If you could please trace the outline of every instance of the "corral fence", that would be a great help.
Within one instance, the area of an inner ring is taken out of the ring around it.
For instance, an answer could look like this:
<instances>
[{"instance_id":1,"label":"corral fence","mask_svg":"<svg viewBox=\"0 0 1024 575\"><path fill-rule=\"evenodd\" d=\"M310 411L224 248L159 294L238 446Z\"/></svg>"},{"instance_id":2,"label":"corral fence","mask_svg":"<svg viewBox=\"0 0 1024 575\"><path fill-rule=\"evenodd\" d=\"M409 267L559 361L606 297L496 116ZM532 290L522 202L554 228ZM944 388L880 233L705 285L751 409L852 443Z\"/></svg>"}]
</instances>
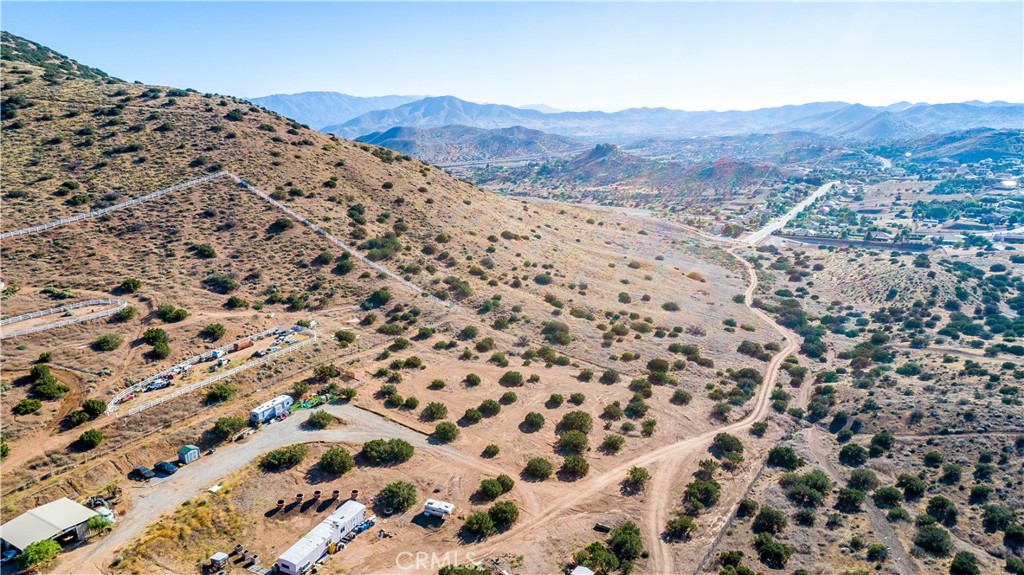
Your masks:
<instances>
[{"instance_id":1,"label":"corral fence","mask_svg":"<svg viewBox=\"0 0 1024 575\"><path fill-rule=\"evenodd\" d=\"M283 355L290 353L314 343L317 339L316 332L311 332L310 338L269 354L256 360L247 362L241 365L185 387L178 389L171 393L132 407L123 416L128 417L146 410L221 380L266 363Z\"/></svg>"},{"instance_id":2,"label":"corral fence","mask_svg":"<svg viewBox=\"0 0 1024 575\"><path fill-rule=\"evenodd\" d=\"M106 413L110 414L116 411L123 398L129 395L140 393L150 384L156 380L173 374L177 368L190 367L203 361L216 351L222 351L227 352L232 350L236 344L246 340L256 341L281 330L285 327L281 325L239 339L204 353L192 357L169 368L136 383L119 392L108 404Z\"/></svg>"},{"instance_id":3,"label":"corral fence","mask_svg":"<svg viewBox=\"0 0 1024 575\"><path fill-rule=\"evenodd\" d=\"M69 318L65 320L54 323L43 324L13 331L0 330L0 339L6 339L61 327L113 315L128 305L126 301L118 299L93 299L23 314L0 320L0 327L36 318L59 313L63 313L75 309L100 305L116 305L116 307L82 316Z\"/></svg>"}]
</instances>

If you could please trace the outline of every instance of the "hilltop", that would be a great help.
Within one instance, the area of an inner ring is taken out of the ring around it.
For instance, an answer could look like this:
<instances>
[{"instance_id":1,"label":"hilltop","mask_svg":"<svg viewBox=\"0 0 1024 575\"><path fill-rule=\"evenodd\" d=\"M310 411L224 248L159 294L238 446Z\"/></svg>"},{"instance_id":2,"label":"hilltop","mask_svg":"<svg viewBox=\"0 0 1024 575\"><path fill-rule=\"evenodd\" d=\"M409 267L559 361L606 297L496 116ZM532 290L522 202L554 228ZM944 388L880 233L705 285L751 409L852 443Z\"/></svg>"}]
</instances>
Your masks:
<instances>
[{"instance_id":1,"label":"hilltop","mask_svg":"<svg viewBox=\"0 0 1024 575\"><path fill-rule=\"evenodd\" d=\"M456 125L425 129L406 127L398 127L385 131L360 136L357 140L391 149L417 158L432 164L447 164L460 162L495 161L560 154L577 151L587 146L581 142L568 138L518 126L488 130Z\"/></svg>"},{"instance_id":2,"label":"hilltop","mask_svg":"<svg viewBox=\"0 0 1024 575\"><path fill-rule=\"evenodd\" d=\"M335 124L339 124L368 112L393 108L420 99L420 96L408 96L392 95L372 97L362 97L334 92L305 92L294 94L278 94L248 99L253 103L316 129Z\"/></svg>"}]
</instances>

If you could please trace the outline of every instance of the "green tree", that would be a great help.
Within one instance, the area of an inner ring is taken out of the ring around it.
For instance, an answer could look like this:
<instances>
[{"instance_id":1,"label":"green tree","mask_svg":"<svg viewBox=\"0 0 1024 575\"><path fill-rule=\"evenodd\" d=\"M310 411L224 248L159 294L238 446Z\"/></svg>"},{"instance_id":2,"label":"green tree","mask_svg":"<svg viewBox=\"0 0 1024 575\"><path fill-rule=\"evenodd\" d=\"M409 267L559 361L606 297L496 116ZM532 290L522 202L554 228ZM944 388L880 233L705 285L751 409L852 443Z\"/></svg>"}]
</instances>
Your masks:
<instances>
[{"instance_id":1,"label":"green tree","mask_svg":"<svg viewBox=\"0 0 1024 575\"><path fill-rule=\"evenodd\" d=\"M951 563L949 571L950 575L980 575L980 569L977 564L976 556L969 552L963 551L956 553Z\"/></svg>"},{"instance_id":2,"label":"green tree","mask_svg":"<svg viewBox=\"0 0 1024 575\"><path fill-rule=\"evenodd\" d=\"M564 415L558 426L559 430L564 433L565 432L575 430L587 434L591 431L593 422L589 413L581 411L572 411Z\"/></svg>"},{"instance_id":3,"label":"green tree","mask_svg":"<svg viewBox=\"0 0 1024 575\"><path fill-rule=\"evenodd\" d=\"M409 460L414 453L414 449L412 445L405 441L400 439L378 439L365 442L360 454L373 465L384 465L401 463Z\"/></svg>"},{"instance_id":4,"label":"green tree","mask_svg":"<svg viewBox=\"0 0 1024 575\"><path fill-rule=\"evenodd\" d=\"M529 460L524 469L525 473L532 478L540 480L547 479L553 473L553 465L547 460L540 457L536 457Z\"/></svg>"},{"instance_id":5,"label":"green tree","mask_svg":"<svg viewBox=\"0 0 1024 575\"><path fill-rule=\"evenodd\" d=\"M21 400L13 406L12 410L15 415L25 415L37 412L42 406L42 402L38 400L26 398Z\"/></svg>"},{"instance_id":6,"label":"green tree","mask_svg":"<svg viewBox=\"0 0 1024 575\"><path fill-rule=\"evenodd\" d=\"M576 478L585 476L589 471L589 464L584 457L577 455L570 455L564 459L563 464L560 471L569 477Z\"/></svg>"},{"instance_id":7,"label":"green tree","mask_svg":"<svg viewBox=\"0 0 1024 575\"><path fill-rule=\"evenodd\" d=\"M381 507L387 509L391 509L397 512L404 511L410 508L416 503L417 497L417 492L415 486L407 482L402 481L398 481L386 485L378 494L376 500Z\"/></svg>"},{"instance_id":8,"label":"green tree","mask_svg":"<svg viewBox=\"0 0 1024 575\"><path fill-rule=\"evenodd\" d=\"M269 471L276 471L293 467L303 461L308 454L308 450L305 445L298 444L271 451L265 454L261 462L262 467Z\"/></svg>"},{"instance_id":9,"label":"green tree","mask_svg":"<svg viewBox=\"0 0 1024 575\"><path fill-rule=\"evenodd\" d=\"M752 524L752 528L755 533L765 532L775 534L781 532L787 525L787 519L784 513L773 508L765 506L760 511L755 518Z\"/></svg>"},{"instance_id":10,"label":"green tree","mask_svg":"<svg viewBox=\"0 0 1024 575\"><path fill-rule=\"evenodd\" d=\"M51 539L47 539L30 544L26 547L21 554L17 556L17 560L20 566L25 569L42 569L61 553L61 547L57 542Z\"/></svg>"},{"instance_id":11,"label":"green tree","mask_svg":"<svg viewBox=\"0 0 1024 575\"><path fill-rule=\"evenodd\" d=\"M213 426L213 432L219 439L224 440L235 435L247 425L247 420L239 417L226 416L218 419Z\"/></svg>"},{"instance_id":12,"label":"green tree","mask_svg":"<svg viewBox=\"0 0 1024 575\"><path fill-rule=\"evenodd\" d=\"M199 336L210 341L216 341L222 338L226 334L226 329L221 323L213 323L206 326L199 332Z\"/></svg>"},{"instance_id":13,"label":"green tree","mask_svg":"<svg viewBox=\"0 0 1024 575\"><path fill-rule=\"evenodd\" d=\"M626 560L631 561L639 557L643 552L643 542L640 530L634 522L626 522L611 531L608 542L609 547L620 561Z\"/></svg>"},{"instance_id":14,"label":"green tree","mask_svg":"<svg viewBox=\"0 0 1024 575\"><path fill-rule=\"evenodd\" d=\"M354 468L355 464L353 456L346 450L339 448L330 448L323 453L319 461L319 467L327 473L338 475L342 475Z\"/></svg>"},{"instance_id":15,"label":"green tree","mask_svg":"<svg viewBox=\"0 0 1024 575\"><path fill-rule=\"evenodd\" d=\"M121 346L123 342L123 338L115 334L105 334L96 339L91 346L95 351L111 351L115 350Z\"/></svg>"},{"instance_id":16,"label":"green tree","mask_svg":"<svg viewBox=\"0 0 1024 575\"><path fill-rule=\"evenodd\" d=\"M493 504L487 512L496 527L503 530L509 528L518 521L520 513L516 504L511 501L504 501Z\"/></svg>"},{"instance_id":17,"label":"green tree","mask_svg":"<svg viewBox=\"0 0 1024 575\"><path fill-rule=\"evenodd\" d=\"M330 426L336 421L335 418L324 410L317 410L311 413L306 422L309 427L313 429L324 429Z\"/></svg>"},{"instance_id":18,"label":"green tree","mask_svg":"<svg viewBox=\"0 0 1024 575\"><path fill-rule=\"evenodd\" d=\"M476 537L485 537L494 533L496 530L493 519L488 513L474 513L467 518L464 527L466 532Z\"/></svg>"},{"instance_id":19,"label":"green tree","mask_svg":"<svg viewBox=\"0 0 1024 575\"><path fill-rule=\"evenodd\" d=\"M685 515L681 515L667 521L666 533L670 538L680 540L688 539L691 534L695 531L697 527L695 521L690 517Z\"/></svg>"},{"instance_id":20,"label":"green tree","mask_svg":"<svg viewBox=\"0 0 1024 575\"><path fill-rule=\"evenodd\" d=\"M95 419L106 412L107 406L103 401L96 399L86 399L82 405L82 410L88 415L90 419Z\"/></svg>"},{"instance_id":21,"label":"green tree","mask_svg":"<svg viewBox=\"0 0 1024 575\"><path fill-rule=\"evenodd\" d=\"M459 428L453 422L442 422L437 424L432 435L435 439L444 443L449 443L456 440L460 434Z\"/></svg>"},{"instance_id":22,"label":"green tree","mask_svg":"<svg viewBox=\"0 0 1024 575\"><path fill-rule=\"evenodd\" d=\"M78 445L85 450L90 450L100 445L104 438L102 432L96 429L88 430L81 434L78 439Z\"/></svg>"}]
</instances>

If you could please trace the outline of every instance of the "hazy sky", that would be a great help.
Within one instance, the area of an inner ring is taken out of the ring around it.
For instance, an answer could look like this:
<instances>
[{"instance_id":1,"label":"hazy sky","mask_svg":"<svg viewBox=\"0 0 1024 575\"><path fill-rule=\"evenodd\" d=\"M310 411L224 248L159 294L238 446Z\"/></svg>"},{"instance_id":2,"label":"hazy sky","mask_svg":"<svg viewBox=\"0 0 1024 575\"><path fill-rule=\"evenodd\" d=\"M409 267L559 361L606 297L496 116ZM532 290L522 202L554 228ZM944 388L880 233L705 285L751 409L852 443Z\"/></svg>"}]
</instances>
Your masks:
<instances>
[{"instance_id":1,"label":"hazy sky","mask_svg":"<svg viewBox=\"0 0 1024 575\"><path fill-rule=\"evenodd\" d=\"M728 3L630 4L608 3L197 3L27 3L3 1L2 27L124 79L248 97L316 90L338 91L362 96L392 94L455 95L468 100L520 105L541 103L564 109L617 109L640 106L724 110L834 100L879 105L902 101L1024 100L1024 3Z\"/></svg>"}]
</instances>

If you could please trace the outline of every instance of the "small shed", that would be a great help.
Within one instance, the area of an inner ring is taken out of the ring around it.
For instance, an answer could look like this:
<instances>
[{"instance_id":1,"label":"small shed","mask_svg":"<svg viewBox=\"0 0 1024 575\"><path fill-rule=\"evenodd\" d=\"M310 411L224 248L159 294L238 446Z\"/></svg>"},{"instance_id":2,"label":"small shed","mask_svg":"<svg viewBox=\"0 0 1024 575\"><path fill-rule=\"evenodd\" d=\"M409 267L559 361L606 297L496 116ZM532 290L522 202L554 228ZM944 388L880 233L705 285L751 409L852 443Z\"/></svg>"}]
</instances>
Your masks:
<instances>
[{"instance_id":1,"label":"small shed","mask_svg":"<svg viewBox=\"0 0 1024 575\"><path fill-rule=\"evenodd\" d=\"M229 557L228 553L222 552L216 552L210 557L211 565L212 569L220 569L224 568L228 561Z\"/></svg>"},{"instance_id":2,"label":"small shed","mask_svg":"<svg viewBox=\"0 0 1024 575\"><path fill-rule=\"evenodd\" d=\"M200 456L200 450L197 446L188 444L181 447L178 451L178 460L183 464L187 464L196 461Z\"/></svg>"}]
</instances>

